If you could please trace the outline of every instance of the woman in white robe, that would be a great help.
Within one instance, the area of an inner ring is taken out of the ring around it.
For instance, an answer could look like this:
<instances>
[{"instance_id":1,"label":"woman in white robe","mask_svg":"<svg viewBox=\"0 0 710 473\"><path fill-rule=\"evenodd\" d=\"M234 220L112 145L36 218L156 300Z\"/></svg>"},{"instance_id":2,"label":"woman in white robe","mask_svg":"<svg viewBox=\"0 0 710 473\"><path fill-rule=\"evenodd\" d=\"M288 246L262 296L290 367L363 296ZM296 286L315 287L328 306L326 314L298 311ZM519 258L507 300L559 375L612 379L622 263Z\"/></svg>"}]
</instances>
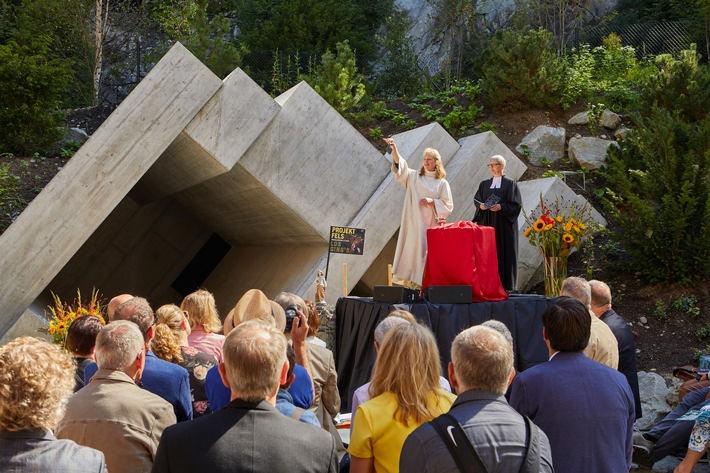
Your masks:
<instances>
[{"instance_id":1,"label":"woman in white robe","mask_svg":"<svg viewBox=\"0 0 710 473\"><path fill-rule=\"evenodd\" d=\"M410 169L405 161L399 154L393 139L387 137L385 141L392 149L391 153L393 158L392 171L397 181L405 187L406 191L398 239L393 265L393 281L398 284L420 289L427 256L427 244L426 231L446 219L453 209L453 202L449 184L445 179L446 173L438 151L431 148L424 150L421 169L417 170Z\"/></svg>"}]
</instances>

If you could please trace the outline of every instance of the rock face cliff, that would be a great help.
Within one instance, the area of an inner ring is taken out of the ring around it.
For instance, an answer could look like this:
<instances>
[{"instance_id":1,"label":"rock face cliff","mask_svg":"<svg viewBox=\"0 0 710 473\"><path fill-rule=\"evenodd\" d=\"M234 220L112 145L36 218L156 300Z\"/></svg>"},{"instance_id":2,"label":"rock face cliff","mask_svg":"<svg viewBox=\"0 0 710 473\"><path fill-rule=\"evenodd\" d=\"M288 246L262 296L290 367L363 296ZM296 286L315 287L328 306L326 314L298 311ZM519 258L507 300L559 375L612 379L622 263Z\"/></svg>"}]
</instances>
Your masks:
<instances>
[{"instance_id":1,"label":"rock face cliff","mask_svg":"<svg viewBox=\"0 0 710 473\"><path fill-rule=\"evenodd\" d=\"M447 30L442 25L435 5L444 1L428 0L395 0L395 6L408 14L412 22L408 34L412 40L421 67L431 73L439 72L446 60L448 47L447 42ZM475 0L477 14L474 22L477 29L493 32L502 27L507 27L516 8L516 0ZM618 0L581 0L575 3L581 4L579 11L589 20L601 18L607 15L617 6Z\"/></svg>"}]
</instances>

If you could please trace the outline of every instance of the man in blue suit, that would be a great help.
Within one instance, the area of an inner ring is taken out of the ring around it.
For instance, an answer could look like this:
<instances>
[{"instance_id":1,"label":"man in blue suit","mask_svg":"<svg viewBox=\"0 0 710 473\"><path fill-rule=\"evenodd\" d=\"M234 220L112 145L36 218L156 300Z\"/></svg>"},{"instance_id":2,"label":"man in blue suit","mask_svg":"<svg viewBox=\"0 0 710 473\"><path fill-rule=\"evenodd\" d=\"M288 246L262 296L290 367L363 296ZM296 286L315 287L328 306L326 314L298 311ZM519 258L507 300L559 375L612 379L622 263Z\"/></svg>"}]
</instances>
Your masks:
<instances>
[{"instance_id":1,"label":"man in blue suit","mask_svg":"<svg viewBox=\"0 0 710 473\"><path fill-rule=\"evenodd\" d=\"M542 313L543 334L550 356L550 360L527 370L517 376L513 382L510 403L520 414L526 415L545 432L550 441L554 466L557 473L627 473L631 467L633 423L635 418L635 404L627 379L619 372L588 358L582 352L589 341L591 321L587 308L578 301L567 297L560 297Z\"/></svg>"}]
</instances>

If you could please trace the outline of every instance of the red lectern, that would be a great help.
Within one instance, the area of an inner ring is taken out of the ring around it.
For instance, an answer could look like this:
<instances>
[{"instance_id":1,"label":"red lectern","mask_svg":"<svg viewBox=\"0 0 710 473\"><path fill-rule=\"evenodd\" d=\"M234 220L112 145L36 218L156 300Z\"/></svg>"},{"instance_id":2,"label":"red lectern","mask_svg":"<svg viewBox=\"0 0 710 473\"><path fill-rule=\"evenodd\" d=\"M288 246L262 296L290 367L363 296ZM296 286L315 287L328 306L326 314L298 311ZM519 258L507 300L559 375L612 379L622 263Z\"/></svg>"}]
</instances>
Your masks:
<instances>
[{"instance_id":1,"label":"red lectern","mask_svg":"<svg viewBox=\"0 0 710 473\"><path fill-rule=\"evenodd\" d=\"M469 221L462 221L427 229L428 255L423 279L422 290L429 286L464 285L472 285L472 300L477 302L507 300L508 296L502 285L498 271L497 253L494 228L477 225Z\"/></svg>"}]
</instances>

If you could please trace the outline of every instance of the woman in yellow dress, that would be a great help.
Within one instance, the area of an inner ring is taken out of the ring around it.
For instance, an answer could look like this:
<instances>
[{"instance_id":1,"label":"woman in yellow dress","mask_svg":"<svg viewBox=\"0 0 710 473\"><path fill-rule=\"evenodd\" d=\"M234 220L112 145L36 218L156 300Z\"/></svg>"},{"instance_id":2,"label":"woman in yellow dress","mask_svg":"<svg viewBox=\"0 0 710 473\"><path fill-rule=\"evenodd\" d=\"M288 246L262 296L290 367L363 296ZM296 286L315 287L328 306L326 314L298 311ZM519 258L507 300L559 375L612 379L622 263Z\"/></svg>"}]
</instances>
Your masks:
<instances>
[{"instance_id":1,"label":"woman in yellow dress","mask_svg":"<svg viewBox=\"0 0 710 473\"><path fill-rule=\"evenodd\" d=\"M350 473L379 472L398 472L400 453L407 436L420 425L448 411L456 396L441 389L439 379L441 372L439 353L434 336L428 328L418 324L403 324L392 329L384 338L376 361L369 390L372 398L358 407L353 423L353 430L348 450L351 457Z\"/></svg>"}]
</instances>

